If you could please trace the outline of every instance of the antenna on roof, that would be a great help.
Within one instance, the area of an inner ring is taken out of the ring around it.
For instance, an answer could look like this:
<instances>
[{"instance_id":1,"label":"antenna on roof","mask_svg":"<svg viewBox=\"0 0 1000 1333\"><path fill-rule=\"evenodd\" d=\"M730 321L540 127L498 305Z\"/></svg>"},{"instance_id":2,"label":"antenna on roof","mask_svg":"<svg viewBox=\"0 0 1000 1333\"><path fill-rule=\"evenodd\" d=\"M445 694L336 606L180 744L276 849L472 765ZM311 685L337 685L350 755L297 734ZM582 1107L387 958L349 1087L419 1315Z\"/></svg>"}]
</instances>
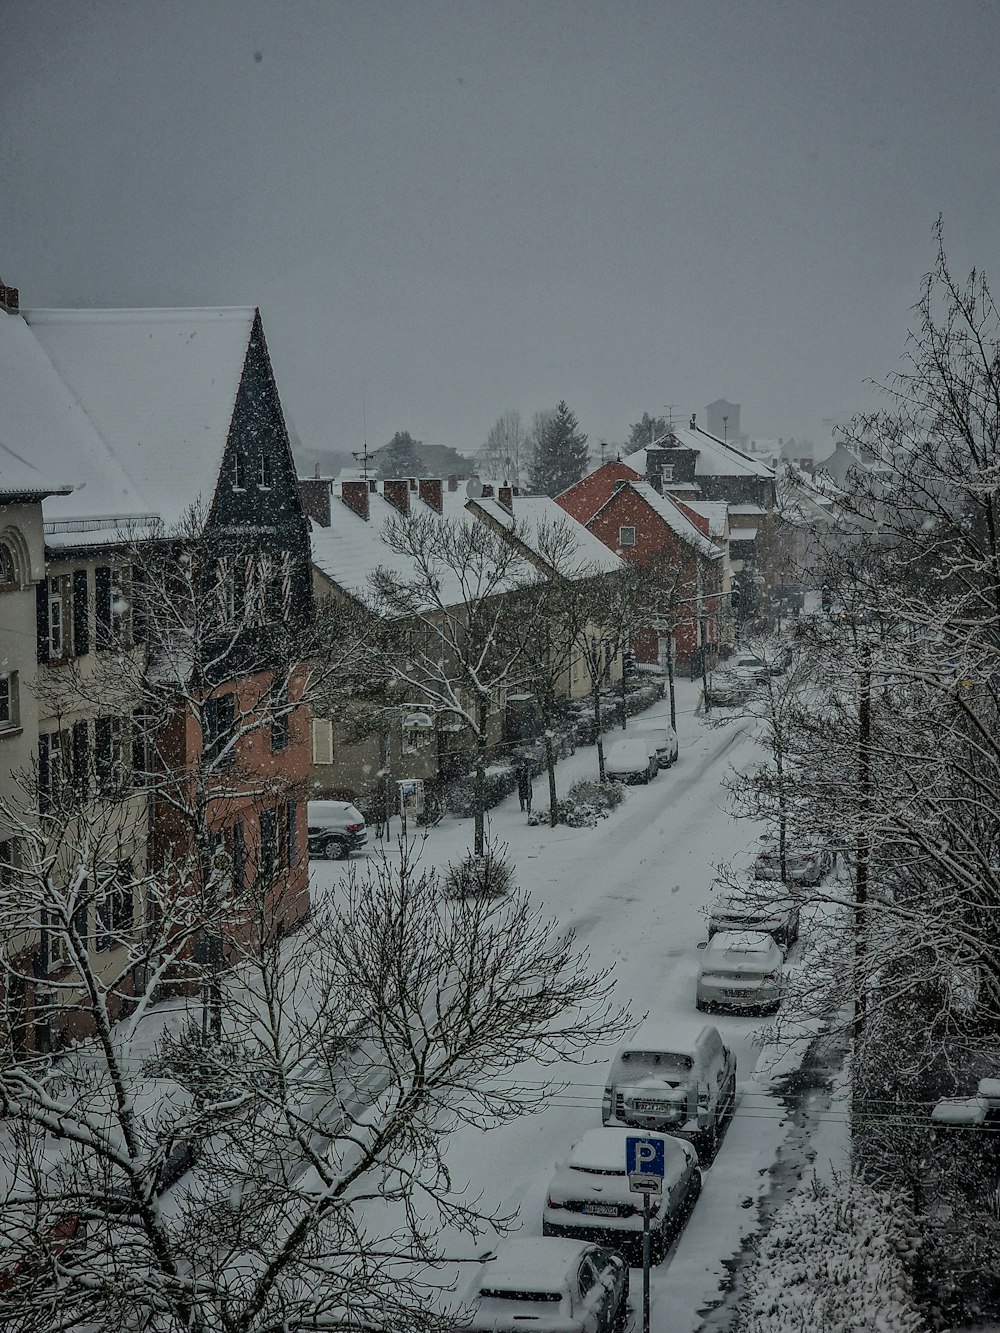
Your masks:
<instances>
[{"instance_id":1,"label":"antenna on roof","mask_svg":"<svg viewBox=\"0 0 1000 1333\"><path fill-rule=\"evenodd\" d=\"M671 431L673 426L673 420L672 413L677 404L663 404L663 409L667 414L667 432Z\"/></svg>"},{"instance_id":2,"label":"antenna on roof","mask_svg":"<svg viewBox=\"0 0 1000 1333\"><path fill-rule=\"evenodd\" d=\"M382 449L369 451L367 443L366 399L363 395L363 450L359 452L352 452L352 457L362 465L363 479L368 482L369 464Z\"/></svg>"}]
</instances>

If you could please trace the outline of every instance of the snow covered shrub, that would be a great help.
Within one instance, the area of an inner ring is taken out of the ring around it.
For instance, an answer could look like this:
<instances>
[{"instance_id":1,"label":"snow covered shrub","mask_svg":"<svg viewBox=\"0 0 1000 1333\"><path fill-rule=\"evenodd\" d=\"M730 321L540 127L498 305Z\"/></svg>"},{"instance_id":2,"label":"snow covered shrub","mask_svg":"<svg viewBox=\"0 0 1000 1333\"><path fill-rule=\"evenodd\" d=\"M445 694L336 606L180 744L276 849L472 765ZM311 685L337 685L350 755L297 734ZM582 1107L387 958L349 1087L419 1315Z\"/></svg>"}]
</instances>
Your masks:
<instances>
[{"instance_id":1,"label":"snow covered shrub","mask_svg":"<svg viewBox=\"0 0 1000 1333\"><path fill-rule=\"evenodd\" d=\"M616 782L600 783L582 780L573 784L565 798L557 804L557 823L573 828L595 827L599 819L604 818L621 803L625 796L625 786ZM547 809L531 813L528 820L529 825L550 824L550 813Z\"/></svg>"},{"instance_id":2,"label":"snow covered shrub","mask_svg":"<svg viewBox=\"0 0 1000 1333\"><path fill-rule=\"evenodd\" d=\"M459 898L472 897L501 897L510 894L515 886L512 866L505 856L507 850L506 843L498 847L487 844L482 855L476 855L470 851L457 863L449 862L443 873L443 884L447 896Z\"/></svg>"},{"instance_id":3,"label":"snow covered shrub","mask_svg":"<svg viewBox=\"0 0 1000 1333\"><path fill-rule=\"evenodd\" d=\"M443 791L442 802L447 812L462 817L471 817L476 810L475 773L469 773L448 784ZM485 771L485 809L493 808L517 788L517 776L514 767L508 763L491 764Z\"/></svg>"},{"instance_id":4,"label":"snow covered shrub","mask_svg":"<svg viewBox=\"0 0 1000 1333\"><path fill-rule=\"evenodd\" d=\"M912 1256L914 1241L903 1210L887 1196L880 1195L857 1178L837 1177L829 1186L813 1178L777 1212L771 1226L759 1242L756 1255L748 1268L744 1294L737 1312L736 1333L842 1333L922 1333L925 1323L915 1304L904 1259Z\"/></svg>"}]
</instances>

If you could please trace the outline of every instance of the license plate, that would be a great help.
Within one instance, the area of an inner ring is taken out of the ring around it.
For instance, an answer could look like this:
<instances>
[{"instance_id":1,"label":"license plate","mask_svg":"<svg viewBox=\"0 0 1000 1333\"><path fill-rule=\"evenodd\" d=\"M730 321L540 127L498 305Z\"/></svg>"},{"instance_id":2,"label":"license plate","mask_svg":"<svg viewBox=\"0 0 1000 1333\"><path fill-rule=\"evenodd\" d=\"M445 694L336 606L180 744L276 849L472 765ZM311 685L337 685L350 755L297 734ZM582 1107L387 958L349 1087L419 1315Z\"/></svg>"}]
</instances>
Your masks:
<instances>
[{"instance_id":1,"label":"license plate","mask_svg":"<svg viewBox=\"0 0 1000 1333\"><path fill-rule=\"evenodd\" d=\"M609 1204L592 1203L585 1205L585 1211L588 1215L605 1216L617 1216L618 1210L617 1205Z\"/></svg>"},{"instance_id":2,"label":"license plate","mask_svg":"<svg viewBox=\"0 0 1000 1333\"><path fill-rule=\"evenodd\" d=\"M749 992L745 990L725 990L723 993L725 998L734 999L740 999L748 997Z\"/></svg>"},{"instance_id":3,"label":"license plate","mask_svg":"<svg viewBox=\"0 0 1000 1333\"><path fill-rule=\"evenodd\" d=\"M655 1114L661 1112L663 1109L660 1103L656 1102L640 1101L633 1102L633 1109L638 1112Z\"/></svg>"}]
</instances>

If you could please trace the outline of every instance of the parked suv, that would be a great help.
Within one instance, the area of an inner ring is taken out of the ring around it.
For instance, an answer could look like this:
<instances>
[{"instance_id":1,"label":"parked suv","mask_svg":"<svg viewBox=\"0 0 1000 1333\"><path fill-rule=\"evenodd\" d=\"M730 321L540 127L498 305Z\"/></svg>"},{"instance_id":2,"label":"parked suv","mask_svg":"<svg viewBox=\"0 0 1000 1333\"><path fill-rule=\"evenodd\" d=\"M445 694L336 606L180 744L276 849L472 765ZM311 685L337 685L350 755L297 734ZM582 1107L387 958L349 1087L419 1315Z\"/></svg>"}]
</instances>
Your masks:
<instances>
[{"instance_id":1,"label":"parked suv","mask_svg":"<svg viewBox=\"0 0 1000 1333\"><path fill-rule=\"evenodd\" d=\"M663 1029L645 1023L638 1033L616 1053L609 1072L602 1105L603 1124L664 1131L693 1142L703 1163L711 1162L722 1133L735 1108L736 1080L736 1058L714 1026L682 1024Z\"/></svg>"},{"instance_id":2,"label":"parked suv","mask_svg":"<svg viewBox=\"0 0 1000 1333\"><path fill-rule=\"evenodd\" d=\"M349 802L332 800L308 801L307 815L308 827L308 848L310 857L324 857L330 859L342 859L367 844L368 836L365 821L359 810Z\"/></svg>"}]
</instances>

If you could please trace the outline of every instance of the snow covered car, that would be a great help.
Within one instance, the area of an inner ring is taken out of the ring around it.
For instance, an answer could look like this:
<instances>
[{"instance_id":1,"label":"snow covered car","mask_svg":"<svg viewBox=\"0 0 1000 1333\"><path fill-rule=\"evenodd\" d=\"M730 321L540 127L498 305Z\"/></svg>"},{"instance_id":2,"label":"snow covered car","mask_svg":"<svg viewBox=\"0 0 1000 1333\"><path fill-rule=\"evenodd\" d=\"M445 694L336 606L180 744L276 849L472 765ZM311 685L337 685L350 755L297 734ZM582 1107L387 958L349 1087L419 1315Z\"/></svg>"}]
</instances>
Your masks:
<instances>
[{"instance_id":1,"label":"snow covered car","mask_svg":"<svg viewBox=\"0 0 1000 1333\"><path fill-rule=\"evenodd\" d=\"M642 1196L631 1192L626 1171L626 1139L635 1132L624 1128L605 1127L588 1130L573 1147L567 1161L557 1167L548 1187L543 1219L543 1235L592 1240L618 1250L633 1264L641 1264L643 1217ZM661 1263L673 1238L680 1232L701 1190L701 1177L696 1150L690 1143L666 1134L646 1134L664 1143L665 1167L662 1197L652 1197L650 1211L651 1259Z\"/></svg>"},{"instance_id":2,"label":"snow covered car","mask_svg":"<svg viewBox=\"0 0 1000 1333\"><path fill-rule=\"evenodd\" d=\"M368 834L364 818L358 809L349 802L332 800L316 800L307 802L308 848L310 857L323 857L329 859L344 859L353 851L358 850L368 842Z\"/></svg>"},{"instance_id":3,"label":"snow covered car","mask_svg":"<svg viewBox=\"0 0 1000 1333\"><path fill-rule=\"evenodd\" d=\"M814 842L797 841L787 838L785 853L785 880L789 885L818 886L832 867L834 854ZM759 880L782 880L780 847L777 839L768 837L763 840L753 865L753 876Z\"/></svg>"},{"instance_id":4,"label":"snow covered car","mask_svg":"<svg viewBox=\"0 0 1000 1333\"><path fill-rule=\"evenodd\" d=\"M715 934L705 948L697 980L696 1007L700 1010L722 1009L743 1012L775 1012L781 1003L783 952L771 935L763 932L728 931Z\"/></svg>"},{"instance_id":5,"label":"snow covered car","mask_svg":"<svg viewBox=\"0 0 1000 1333\"><path fill-rule=\"evenodd\" d=\"M481 1264L464 1301L468 1314L459 1327L486 1333L517 1333L531 1327L542 1333L622 1333L626 1325L629 1272L623 1257L609 1249L586 1242L539 1238L507 1239L500 1244L494 1257Z\"/></svg>"},{"instance_id":6,"label":"snow covered car","mask_svg":"<svg viewBox=\"0 0 1000 1333\"><path fill-rule=\"evenodd\" d=\"M617 741L608 746L605 755L605 774L608 780L632 784L647 784L658 771L658 764L655 747L649 747L643 739Z\"/></svg>"},{"instance_id":7,"label":"snow covered car","mask_svg":"<svg viewBox=\"0 0 1000 1333\"><path fill-rule=\"evenodd\" d=\"M703 1024L678 1022L668 1026L647 1022L615 1055L609 1071L602 1104L603 1124L664 1132L693 1142L703 1165L711 1162L725 1127L735 1110L737 1060L715 1027Z\"/></svg>"},{"instance_id":8,"label":"snow covered car","mask_svg":"<svg viewBox=\"0 0 1000 1333\"><path fill-rule=\"evenodd\" d=\"M671 767L678 757L678 742L676 733L671 725L659 725L643 724L636 728L637 735L643 739L651 740L655 743L659 768L663 769Z\"/></svg>"},{"instance_id":9,"label":"snow covered car","mask_svg":"<svg viewBox=\"0 0 1000 1333\"><path fill-rule=\"evenodd\" d=\"M798 937L800 912L798 903L782 891L783 885L775 885L773 881L754 881L747 885L722 892L712 905L708 925L709 940L720 932L741 931L767 932L786 953Z\"/></svg>"}]
</instances>

